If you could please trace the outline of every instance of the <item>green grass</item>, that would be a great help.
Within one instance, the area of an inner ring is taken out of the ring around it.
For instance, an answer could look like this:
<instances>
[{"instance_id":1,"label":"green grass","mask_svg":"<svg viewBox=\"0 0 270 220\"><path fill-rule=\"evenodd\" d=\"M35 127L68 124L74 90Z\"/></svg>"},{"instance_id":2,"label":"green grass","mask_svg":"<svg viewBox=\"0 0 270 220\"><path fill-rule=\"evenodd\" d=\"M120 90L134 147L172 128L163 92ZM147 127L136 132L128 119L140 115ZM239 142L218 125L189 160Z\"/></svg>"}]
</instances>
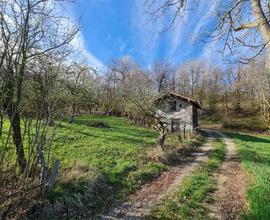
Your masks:
<instances>
[{"instance_id":1,"label":"green grass","mask_svg":"<svg viewBox=\"0 0 270 220\"><path fill-rule=\"evenodd\" d=\"M167 146L165 147L169 148L171 146L176 147L174 146L179 145L179 141L177 133L168 133L166 136L166 144ZM190 144L192 143L190 139L186 138L185 140L183 137L182 144ZM188 134L187 135L188 137Z\"/></svg>"},{"instance_id":2,"label":"green grass","mask_svg":"<svg viewBox=\"0 0 270 220\"><path fill-rule=\"evenodd\" d=\"M242 163L242 167L251 175L248 175L249 179L249 185L247 189L246 195L249 206L249 208L246 213L242 214L244 219L270 219L270 137L268 136L246 134L234 133L227 133L232 138L233 138L239 150Z\"/></svg>"},{"instance_id":3,"label":"green grass","mask_svg":"<svg viewBox=\"0 0 270 220\"><path fill-rule=\"evenodd\" d=\"M124 194L133 191L145 182L150 180L167 167L161 163L148 161L145 155L146 151L155 146L156 138L158 134L153 130L136 126L126 119L118 117L112 117L93 115L74 118L74 123L61 122L61 126L58 127L51 149L52 156L51 160L60 159L60 166L61 170L60 175L77 167L80 171L86 167L90 167L94 177L98 173L104 174L110 185ZM55 191L56 194L61 194L69 193L76 190L80 191L80 181L84 182L83 177L75 179L73 187L70 183L59 184ZM15 161L15 152L14 147L10 144L8 154L10 163ZM97 122L101 122L109 126L105 128L94 127ZM7 120L5 123L5 131L9 126ZM25 141L25 151L27 157L27 144Z\"/></svg>"},{"instance_id":4,"label":"green grass","mask_svg":"<svg viewBox=\"0 0 270 220\"><path fill-rule=\"evenodd\" d=\"M91 115L74 118L74 123L61 122L61 125L57 128L53 143L51 147L51 163L56 159L60 159L60 172L58 181L53 191L48 196L52 209L60 210L64 210L66 206L70 206L77 214L84 210L99 210L107 207L111 198L116 196L120 199L133 192L145 183L150 181L169 167L156 159L150 160L147 156L149 152L153 152L158 134L153 130L136 126L131 122L123 118ZM181 148L175 134L169 134L166 140L166 153ZM15 150L11 143L9 147L9 152L5 155L11 155L8 158L10 164L15 164ZM24 146L27 157L28 146L26 141ZM7 120L5 123L5 131L9 126ZM191 144L191 141L184 140L184 144ZM47 152L44 150L45 158L47 158ZM197 141L205 140L203 137ZM98 127L103 123L104 127ZM196 142L194 147L200 144Z\"/></svg>"},{"instance_id":5,"label":"green grass","mask_svg":"<svg viewBox=\"0 0 270 220\"><path fill-rule=\"evenodd\" d=\"M53 147L54 154L60 160L63 167L72 167L74 163L79 162L91 167L105 174L110 184L124 193L133 191L146 181L148 181L162 171L166 169L166 166L160 163L149 162L145 156L145 151L155 146L157 133L149 129L135 126L130 122L123 118L116 117L96 116L93 115L76 118L73 124L65 123L57 130ZM108 128L98 128L91 126L97 122L102 122L109 126Z\"/></svg>"},{"instance_id":6,"label":"green grass","mask_svg":"<svg viewBox=\"0 0 270 220\"><path fill-rule=\"evenodd\" d=\"M205 215L207 211L204 206L206 202L212 202L211 193L214 189L215 183L210 174L217 169L222 162L224 158L225 154L225 145L222 141L217 141L214 145L214 149L209 156L209 159L206 165L196 171L190 176L185 179L183 183L167 196L161 200L157 206L152 209L150 215L147 217L150 219L200 219Z\"/></svg>"}]
</instances>

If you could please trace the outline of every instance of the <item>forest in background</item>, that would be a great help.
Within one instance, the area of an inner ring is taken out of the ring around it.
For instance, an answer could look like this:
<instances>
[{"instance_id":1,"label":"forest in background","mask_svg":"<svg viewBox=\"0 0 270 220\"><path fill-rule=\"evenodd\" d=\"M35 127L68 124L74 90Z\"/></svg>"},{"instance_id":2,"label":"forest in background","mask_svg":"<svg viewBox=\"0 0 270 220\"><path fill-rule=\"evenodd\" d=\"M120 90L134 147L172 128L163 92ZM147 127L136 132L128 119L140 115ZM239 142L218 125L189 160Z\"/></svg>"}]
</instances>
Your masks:
<instances>
[{"instance_id":1,"label":"forest in background","mask_svg":"<svg viewBox=\"0 0 270 220\"><path fill-rule=\"evenodd\" d=\"M158 60L149 68L142 68L132 57L127 56L109 61L105 69L100 70L87 64L79 52L74 48L72 43L80 28L58 13L56 6L45 0L22 1L13 2L7 1L1 1L0 44L1 42L0 57L0 168L4 180L10 173L15 175L18 182L31 179L40 179L41 192L45 194L52 189L57 177L60 160L53 160L54 152L51 147L62 122L74 123L75 116L93 114L100 114L126 117L138 125L150 127L157 123L153 117L153 99L159 95L168 92L173 92L190 97L200 102L202 108L201 115L202 123L222 123L225 128L246 129L257 131L270 131L270 72L267 67L267 54L259 55L244 64L240 62L228 65L211 63L207 60L191 60L179 65L171 63L166 60ZM12 147L16 152L16 159L11 161L9 151Z\"/></svg>"}]
</instances>

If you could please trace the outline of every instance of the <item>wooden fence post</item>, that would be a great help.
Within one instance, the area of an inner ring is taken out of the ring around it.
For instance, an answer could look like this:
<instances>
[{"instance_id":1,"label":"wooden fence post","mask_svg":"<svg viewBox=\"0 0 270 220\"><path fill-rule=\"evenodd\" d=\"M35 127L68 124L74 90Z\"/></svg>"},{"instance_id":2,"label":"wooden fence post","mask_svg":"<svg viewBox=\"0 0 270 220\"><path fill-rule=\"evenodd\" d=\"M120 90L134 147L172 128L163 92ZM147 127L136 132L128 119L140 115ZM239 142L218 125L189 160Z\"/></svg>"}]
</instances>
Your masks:
<instances>
[{"instance_id":1,"label":"wooden fence post","mask_svg":"<svg viewBox=\"0 0 270 220\"><path fill-rule=\"evenodd\" d=\"M60 162L59 160L55 160L53 168L53 171L49 181L48 188L49 191L51 191L54 186L54 184L55 184L58 173Z\"/></svg>"},{"instance_id":2,"label":"wooden fence post","mask_svg":"<svg viewBox=\"0 0 270 220\"><path fill-rule=\"evenodd\" d=\"M38 160L39 158L41 165L41 166L40 185L41 183L41 194L44 195L45 195L46 191L46 180L47 172L47 168L43 153L40 145L37 145Z\"/></svg>"}]
</instances>

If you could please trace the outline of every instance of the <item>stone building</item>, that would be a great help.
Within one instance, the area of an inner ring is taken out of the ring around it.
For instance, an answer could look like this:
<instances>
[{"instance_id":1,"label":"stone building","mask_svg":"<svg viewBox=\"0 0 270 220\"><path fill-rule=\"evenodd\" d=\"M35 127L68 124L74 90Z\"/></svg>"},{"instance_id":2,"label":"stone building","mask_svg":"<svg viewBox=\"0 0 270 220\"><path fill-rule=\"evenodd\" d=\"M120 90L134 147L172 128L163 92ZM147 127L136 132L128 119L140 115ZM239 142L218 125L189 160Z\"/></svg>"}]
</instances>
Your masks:
<instances>
[{"instance_id":1,"label":"stone building","mask_svg":"<svg viewBox=\"0 0 270 220\"><path fill-rule=\"evenodd\" d=\"M162 95L156 99L155 98L155 103L158 110L157 109L157 114L159 114L163 119L165 121L169 124L168 129L171 132L180 130L188 131L192 132L198 125L198 109L202 109L201 108L200 104L196 101L192 99L178 94L172 93L171 92L163 95Z\"/></svg>"}]
</instances>

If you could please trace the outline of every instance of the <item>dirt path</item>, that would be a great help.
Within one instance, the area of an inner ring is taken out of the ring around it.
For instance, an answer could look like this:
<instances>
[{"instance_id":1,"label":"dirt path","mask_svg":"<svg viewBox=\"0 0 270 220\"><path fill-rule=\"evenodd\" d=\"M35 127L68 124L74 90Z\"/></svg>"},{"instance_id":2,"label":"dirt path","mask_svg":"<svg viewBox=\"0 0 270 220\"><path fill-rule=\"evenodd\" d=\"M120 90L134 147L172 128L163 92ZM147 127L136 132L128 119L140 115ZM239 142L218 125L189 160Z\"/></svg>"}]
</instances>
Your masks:
<instances>
[{"instance_id":1,"label":"dirt path","mask_svg":"<svg viewBox=\"0 0 270 220\"><path fill-rule=\"evenodd\" d=\"M245 192L245 175L240 166L240 160L239 155L236 149L234 142L221 133L219 133L223 139L226 145L227 150L225 160L221 166L218 171L214 176L217 182L217 189L214 194L214 204L209 207L212 212L208 215L214 219L226 220L227 219L240 219L240 215L245 206L245 202L244 198Z\"/></svg>"},{"instance_id":2,"label":"dirt path","mask_svg":"<svg viewBox=\"0 0 270 220\"><path fill-rule=\"evenodd\" d=\"M208 155L212 148L212 143L215 138L210 131L209 136L203 146L201 146L199 151L193 153L183 161L180 165L173 167L169 170L163 173L156 179L150 183L145 185L138 191L134 194L128 197L126 201L113 209L107 216L102 216L101 219L143 219L143 216L148 213L153 206L175 186L181 184L182 180L193 171L197 168L203 163L207 161Z\"/></svg>"}]
</instances>

